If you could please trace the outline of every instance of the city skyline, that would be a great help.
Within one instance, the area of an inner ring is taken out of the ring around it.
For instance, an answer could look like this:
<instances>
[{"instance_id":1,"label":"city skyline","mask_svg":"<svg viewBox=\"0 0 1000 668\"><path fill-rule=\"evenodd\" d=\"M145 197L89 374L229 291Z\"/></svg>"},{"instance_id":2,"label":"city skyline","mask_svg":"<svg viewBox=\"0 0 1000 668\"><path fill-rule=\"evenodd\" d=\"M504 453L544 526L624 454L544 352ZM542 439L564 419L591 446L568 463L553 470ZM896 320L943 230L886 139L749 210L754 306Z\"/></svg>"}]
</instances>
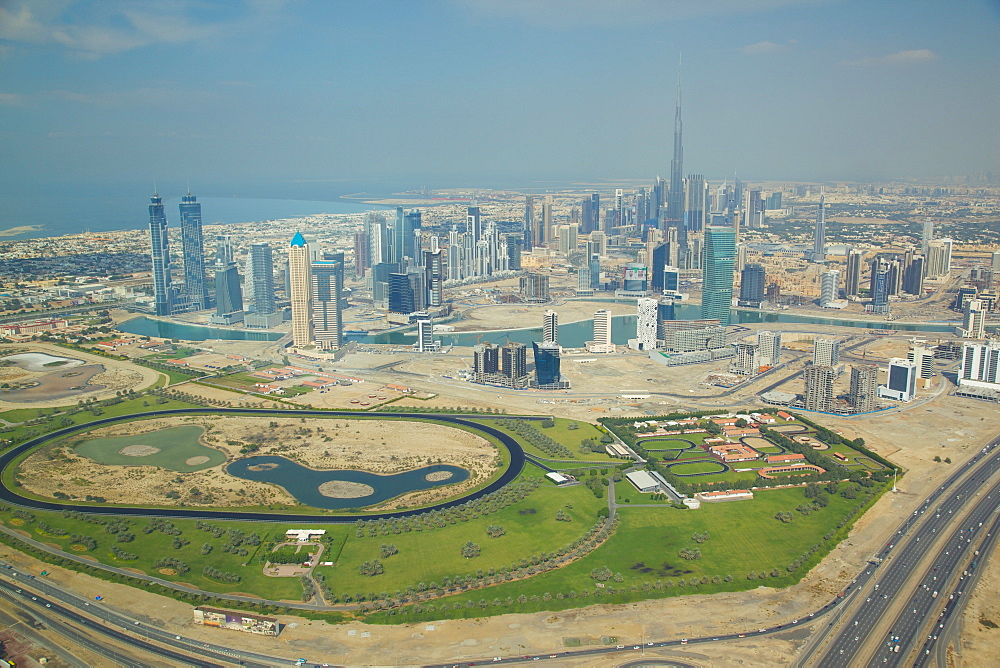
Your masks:
<instances>
[{"instance_id":1,"label":"city skyline","mask_svg":"<svg viewBox=\"0 0 1000 668\"><path fill-rule=\"evenodd\" d=\"M626 3L610 15L594 3L543 3L542 7L482 0L331 6L313 2L208 6L180 3L157 7L101 2L13 3L0 10L0 52L6 64L0 77L0 101L15 132L4 136L8 156L21 167L11 183L30 184L39 189L112 183L149 184L159 176L186 174L204 193L255 190L277 198L336 189L347 181L384 180L410 187L523 183L537 181L667 177L670 169L670 118L679 54L684 53L687 171L718 179L734 173L746 179L852 180L976 173L995 169L1000 140L995 123L998 13L987 3L967 3L960 12L936 3L778 2L735 8L727 3ZM587 105L574 104L582 88L631 86L641 91L634 104L623 105L620 94L589 96ZM763 92L747 100L730 93L732 80L757 81ZM512 57L496 59L498 48ZM280 46L294 39L296 50Z\"/></svg>"}]
</instances>

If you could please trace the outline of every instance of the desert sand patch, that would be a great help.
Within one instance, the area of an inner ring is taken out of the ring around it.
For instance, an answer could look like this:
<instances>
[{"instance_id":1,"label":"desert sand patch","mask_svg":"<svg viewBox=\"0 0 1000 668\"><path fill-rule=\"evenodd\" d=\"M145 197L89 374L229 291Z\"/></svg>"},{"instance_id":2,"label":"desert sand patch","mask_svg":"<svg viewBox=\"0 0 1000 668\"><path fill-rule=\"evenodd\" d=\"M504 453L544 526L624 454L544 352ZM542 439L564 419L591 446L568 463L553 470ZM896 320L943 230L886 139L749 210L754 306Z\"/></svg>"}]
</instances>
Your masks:
<instances>
[{"instance_id":1,"label":"desert sand patch","mask_svg":"<svg viewBox=\"0 0 1000 668\"><path fill-rule=\"evenodd\" d=\"M432 482L438 482L443 481L449 479L453 477L453 473L449 471L439 471L430 473L425 476L425 480Z\"/></svg>"},{"instance_id":2,"label":"desert sand patch","mask_svg":"<svg viewBox=\"0 0 1000 668\"><path fill-rule=\"evenodd\" d=\"M197 456L191 457L185 460L185 464L189 466L194 466L206 463L206 462L210 461L210 457L201 455L202 456Z\"/></svg>"},{"instance_id":3,"label":"desert sand patch","mask_svg":"<svg viewBox=\"0 0 1000 668\"><path fill-rule=\"evenodd\" d=\"M119 450L119 453L126 456L137 457L143 457L155 454L161 451L159 448L152 446L140 444L134 444L125 447ZM209 460L206 456L205 461Z\"/></svg>"},{"instance_id":4,"label":"desert sand patch","mask_svg":"<svg viewBox=\"0 0 1000 668\"><path fill-rule=\"evenodd\" d=\"M319 485L318 490L321 495L331 498L360 498L372 495L375 490L371 486L361 483L336 480L332 480Z\"/></svg>"}]
</instances>

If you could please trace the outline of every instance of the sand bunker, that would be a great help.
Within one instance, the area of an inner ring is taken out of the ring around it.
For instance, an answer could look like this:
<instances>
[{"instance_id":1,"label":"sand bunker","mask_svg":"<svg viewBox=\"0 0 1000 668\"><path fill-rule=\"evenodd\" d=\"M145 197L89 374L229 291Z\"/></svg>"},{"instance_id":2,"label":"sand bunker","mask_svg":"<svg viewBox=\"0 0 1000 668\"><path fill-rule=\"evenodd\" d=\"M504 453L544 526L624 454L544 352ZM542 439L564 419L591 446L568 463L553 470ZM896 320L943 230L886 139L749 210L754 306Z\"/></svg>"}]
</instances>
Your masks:
<instances>
[{"instance_id":1,"label":"sand bunker","mask_svg":"<svg viewBox=\"0 0 1000 668\"><path fill-rule=\"evenodd\" d=\"M433 472L426 475L425 478L427 481L434 482L444 481L453 477L453 473L449 471L436 471L438 472Z\"/></svg>"},{"instance_id":2,"label":"sand bunker","mask_svg":"<svg viewBox=\"0 0 1000 668\"><path fill-rule=\"evenodd\" d=\"M185 464L189 466L195 466L200 465L206 463L210 461L210 457L206 456L195 456L189 458L185 460Z\"/></svg>"},{"instance_id":3,"label":"sand bunker","mask_svg":"<svg viewBox=\"0 0 1000 668\"><path fill-rule=\"evenodd\" d=\"M143 457L152 455L160 452L160 449L153 446L138 444L133 444L125 447L119 450L119 453L126 456L135 457Z\"/></svg>"},{"instance_id":4,"label":"sand bunker","mask_svg":"<svg viewBox=\"0 0 1000 668\"><path fill-rule=\"evenodd\" d=\"M360 498L372 495L375 490L371 486L360 483L336 480L323 483L318 487L318 491L324 496L331 498L341 498L345 499L356 498Z\"/></svg>"}]
</instances>

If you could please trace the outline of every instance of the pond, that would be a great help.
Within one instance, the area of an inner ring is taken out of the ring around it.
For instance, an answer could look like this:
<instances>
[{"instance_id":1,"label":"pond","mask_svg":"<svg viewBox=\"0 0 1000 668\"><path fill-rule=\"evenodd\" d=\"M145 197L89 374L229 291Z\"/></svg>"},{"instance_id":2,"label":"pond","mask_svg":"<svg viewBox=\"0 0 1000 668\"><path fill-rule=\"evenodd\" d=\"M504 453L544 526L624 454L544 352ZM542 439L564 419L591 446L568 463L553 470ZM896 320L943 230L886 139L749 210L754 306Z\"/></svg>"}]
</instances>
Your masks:
<instances>
[{"instance_id":1,"label":"pond","mask_svg":"<svg viewBox=\"0 0 1000 668\"><path fill-rule=\"evenodd\" d=\"M55 356L44 353L34 352L8 355L4 357L0 358L0 361L8 362L20 368L30 371L38 372L43 371L50 371L58 369L66 369L85 364L82 360Z\"/></svg>"},{"instance_id":2,"label":"pond","mask_svg":"<svg viewBox=\"0 0 1000 668\"><path fill-rule=\"evenodd\" d=\"M226 469L229 474L239 478L276 484L282 487L303 504L318 508L330 509L361 508L376 504L406 493L463 481L469 477L469 472L462 468L450 465L433 465L397 474L380 475L358 470L317 470L305 467L284 457L274 456L256 456L239 460L228 465Z\"/></svg>"},{"instance_id":3,"label":"pond","mask_svg":"<svg viewBox=\"0 0 1000 668\"><path fill-rule=\"evenodd\" d=\"M205 429L196 425L184 425L138 434L91 439L76 446L77 453L104 465L142 465L155 466L181 472L193 472L216 466L226 461L226 455L219 450L203 445L200 441Z\"/></svg>"}]
</instances>

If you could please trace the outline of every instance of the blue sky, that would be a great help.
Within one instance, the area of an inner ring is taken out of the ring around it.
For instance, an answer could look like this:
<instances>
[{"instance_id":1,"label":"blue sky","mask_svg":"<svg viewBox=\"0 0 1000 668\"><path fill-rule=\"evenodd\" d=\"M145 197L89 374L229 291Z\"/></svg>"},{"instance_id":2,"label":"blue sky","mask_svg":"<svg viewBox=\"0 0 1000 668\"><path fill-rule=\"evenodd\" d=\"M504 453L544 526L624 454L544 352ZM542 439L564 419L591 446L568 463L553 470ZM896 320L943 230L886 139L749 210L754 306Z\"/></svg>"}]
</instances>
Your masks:
<instances>
[{"instance_id":1,"label":"blue sky","mask_svg":"<svg viewBox=\"0 0 1000 668\"><path fill-rule=\"evenodd\" d=\"M501 186L535 181L644 178L668 174L679 54L683 54L685 169L719 179L735 172L748 179L859 180L1000 172L1000 5L994 0L614 0L411 0L348 2L312 0L0 0L0 143L8 182L33 187L144 182L212 184L209 189L322 188L325 183L384 181L410 186Z\"/></svg>"}]
</instances>

